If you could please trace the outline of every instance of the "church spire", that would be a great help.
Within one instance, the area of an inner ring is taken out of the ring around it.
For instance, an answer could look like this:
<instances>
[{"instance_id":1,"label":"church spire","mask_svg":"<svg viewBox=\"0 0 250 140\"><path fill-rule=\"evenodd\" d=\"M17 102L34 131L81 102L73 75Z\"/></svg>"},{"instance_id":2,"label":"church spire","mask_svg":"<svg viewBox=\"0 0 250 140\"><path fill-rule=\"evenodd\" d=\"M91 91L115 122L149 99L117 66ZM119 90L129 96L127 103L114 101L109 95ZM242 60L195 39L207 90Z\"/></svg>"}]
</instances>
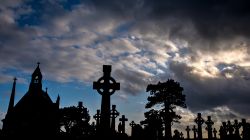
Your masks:
<instances>
[{"instance_id":1,"label":"church spire","mask_svg":"<svg viewBox=\"0 0 250 140\"><path fill-rule=\"evenodd\" d=\"M39 65L40 65L40 61L39 63L38 61L37 66L34 72L33 72L31 81L30 85L30 89L37 89L42 90L42 73L41 73Z\"/></svg>"},{"instance_id":2,"label":"church spire","mask_svg":"<svg viewBox=\"0 0 250 140\"><path fill-rule=\"evenodd\" d=\"M14 107L15 95L16 81L17 80L16 77L12 80L14 80L12 90L10 99L8 108L7 113L7 114L12 111L12 110Z\"/></svg>"}]
</instances>

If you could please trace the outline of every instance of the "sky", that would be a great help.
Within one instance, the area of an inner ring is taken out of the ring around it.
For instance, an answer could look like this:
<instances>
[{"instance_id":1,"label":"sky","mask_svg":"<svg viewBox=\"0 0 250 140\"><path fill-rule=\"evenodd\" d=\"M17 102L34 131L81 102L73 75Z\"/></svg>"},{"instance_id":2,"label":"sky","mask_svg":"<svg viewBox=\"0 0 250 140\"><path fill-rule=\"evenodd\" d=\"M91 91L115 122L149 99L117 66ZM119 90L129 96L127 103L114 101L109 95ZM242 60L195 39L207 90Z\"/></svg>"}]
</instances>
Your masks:
<instances>
[{"instance_id":1,"label":"sky","mask_svg":"<svg viewBox=\"0 0 250 140\"><path fill-rule=\"evenodd\" d=\"M41 62L40 67L43 74L43 89L48 88L48 93L54 102L59 94L61 98L60 107L76 105L78 101L82 101L84 106L88 108L90 115L94 115L96 110L100 108L101 97L92 87L93 82L102 76L102 65L112 65L112 75L121 85L121 89L111 96L111 104L116 104L118 111L128 117L129 122L133 120L137 123L144 119L145 105L149 95L146 91L147 85L166 81L171 78L178 82L184 88L183 92L186 96L187 109L177 108L176 112L182 115L181 123L172 127L182 130L188 125L192 125L197 113L201 112L205 120L207 115L211 115L217 126L223 121L243 118L250 119L250 39L250 2L246 0L156 0L105 0L10 0L0 0L0 119L4 118L7 108L12 87L13 77L18 77L17 85L16 102L27 92L32 73L36 67L36 63Z\"/></svg>"}]
</instances>

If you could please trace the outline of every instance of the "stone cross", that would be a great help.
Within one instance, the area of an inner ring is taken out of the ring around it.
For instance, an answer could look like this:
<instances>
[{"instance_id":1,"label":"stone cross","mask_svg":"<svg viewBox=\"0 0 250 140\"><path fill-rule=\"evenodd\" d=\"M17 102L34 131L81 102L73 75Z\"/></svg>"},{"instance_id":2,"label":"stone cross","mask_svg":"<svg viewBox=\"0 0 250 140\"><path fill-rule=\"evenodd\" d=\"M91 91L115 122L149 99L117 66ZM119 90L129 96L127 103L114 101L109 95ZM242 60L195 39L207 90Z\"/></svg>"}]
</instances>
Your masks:
<instances>
[{"instance_id":1,"label":"stone cross","mask_svg":"<svg viewBox=\"0 0 250 140\"><path fill-rule=\"evenodd\" d=\"M208 133L208 139L211 140L212 138L212 125L215 123L211 120L211 116L207 116L207 121L204 123L207 125L206 129Z\"/></svg>"},{"instance_id":2,"label":"stone cross","mask_svg":"<svg viewBox=\"0 0 250 140\"><path fill-rule=\"evenodd\" d=\"M133 120L129 125L130 125L132 129L131 130L131 136L134 136L134 133L133 135L134 131L134 126L135 128L136 124Z\"/></svg>"},{"instance_id":3,"label":"stone cross","mask_svg":"<svg viewBox=\"0 0 250 140\"><path fill-rule=\"evenodd\" d=\"M247 124L246 119L242 119L241 126L242 124L242 139L245 140L247 139L248 132L247 131Z\"/></svg>"},{"instance_id":4,"label":"stone cross","mask_svg":"<svg viewBox=\"0 0 250 140\"><path fill-rule=\"evenodd\" d=\"M227 129L226 122L222 122L222 126L220 126L220 131L219 129L220 134L218 135L220 135L220 139L223 139L221 140L225 139L225 138L227 135Z\"/></svg>"},{"instance_id":5,"label":"stone cross","mask_svg":"<svg viewBox=\"0 0 250 140\"><path fill-rule=\"evenodd\" d=\"M116 116L117 118L119 115L119 113L116 109L116 105L112 105L111 116L112 121L111 122L111 129L114 133L115 131L115 125L116 127L115 123Z\"/></svg>"},{"instance_id":6,"label":"stone cross","mask_svg":"<svg viewBox=\"0 0 250 140\"><path fill-rule=\"evenodd\" d=\"M122 127L121 131L124 135L125 131L125 122L129 120L126 118L125 119L125 115L123 115L121 116L123 117L118 120L121 121L121 127L122 125L121 129Z\"/></svg>"},{"instance_id":7,"label":"stone cross","mask_svg":"<svg viewBox=\"0 0 250 140\"><path fill-rule=\"evenodd\" d=\"M109 65L103 65L103 75L97 82L93 82L93 89L97 90L99 94L103 95L102 96L101 107L101 113L100 126L101 130L104 135L108 135L111 133L110 128L110 97L115 91L120 89L120 83L117 83L111 76L111 66Z\"/></svg>"},{"instance_id":8,"label":"stone cross","mask_svg":"<svg viewBox=\"0 0 250 140\"><path fill-rule=\"evenodd\" d=\"M187 133L187 139L190 139L190 130L191 130L188 125L186 129L185 129Z\"/></svg>"},{"instance_id":9,"label":"stone cross","mask_svg":"<svg viewBox=\"0 0 250 140\"><path fill-rule=\"evenodd\" d=\"M213 129L214 139L217 139L217 134L216 136L217 132L216 128Z\"/></svg>"},{"instance_id":10,"label":"stone cross","mask_svg":"<svg viewBox=\"0 0 250 140\"><path fill-rule=\"evenodd\" d=\"M233 126L235 130L235 135L238 137L240 137L239 128L240 130L241 124L237 121L239 120L234 120L234 125Z\"/></svg>"},{"instance_id":11,"label":"stone cross","mask_svg":"<svg viewBox=\"0 0 250 140\"><path fill-rule=\"evenodd\" d=\"M181 131L180 134L180 138L183 139L184 139L183 135L184 135Z\"/></svg>"},{"instance_id":12,"label":"stone cross","mask_svg":"<svg viewBox=\"0 0 250 140\"><path fill-rule=\"evenodd\" d=\"M198 113L197 115L197 119L196 117L195 122L198 126L198 139L201 140L202 140L202 125L204 122L203 118L201 117L201 113Z\"/></svg>"},{"instance_id":13,"label":"stone cross","mask_svg":"<svg viewBox=\"0 0 250 140\"><path fill-rule=\"evenodd\" d=\"M230 121L228 121L227 124L227 131L228 131L230 136L232 136L234 131L233 125L232 125Z\"/></svg>"},{"instance_id":14,"label":"stone cross","mask_svg":"<svg viewBox=\"0 0 250 140\"><path fill-rule=\"evenodd\" d=\"M194 139L198 138L196 137L197 129L195 125L194 125L192 129L194 135Z\"/></svg>"},{"instance_id":15,"label":"stone cross","mask_svg":"<svg viewBox=\"0 0 250 140\"><path fill-rule=\"evenodd\" d=\"M100 119L101 117L100 110L97 110L97 112L93 117L96 121L96 126L99 127L100 125Z\"/></svg>"}]
</instances>

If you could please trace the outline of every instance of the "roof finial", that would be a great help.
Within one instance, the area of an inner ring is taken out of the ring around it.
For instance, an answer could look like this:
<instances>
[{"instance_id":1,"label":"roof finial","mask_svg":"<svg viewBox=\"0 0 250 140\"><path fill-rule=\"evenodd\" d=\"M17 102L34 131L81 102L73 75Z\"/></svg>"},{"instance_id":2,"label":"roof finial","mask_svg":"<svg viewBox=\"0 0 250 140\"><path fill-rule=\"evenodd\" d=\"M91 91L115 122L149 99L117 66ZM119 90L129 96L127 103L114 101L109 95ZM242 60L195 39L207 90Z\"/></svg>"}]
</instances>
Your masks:
<instances>
[{"instance_id":1,"label":"roof finial","mask_svg":"<svg viewBox=\"0 0 250 140\"><path fill-rule=\"evenodd\" d=\"M17 79L15 76L13 80L14 80L14 83Z\"/></svg>"},{"instance_id":2,"label":"roof finial","mask_svg":"<svg viewBox=\"0 0 250 140\"><path fill-rule=\"evenodd\" d=\"M37 66L41 65L40 64L40 62L37 62Z\"/></svg>"},{"instance_id":3,"label":"roof finial","mask_svg":"<svg viewBox=\"0 0 250 140\"><path fill-rule=\"evenodd\" d=\"M48 92L48 88L46 86L46 93L48 93L47 90Z\"/></svg>"}]
</instances>

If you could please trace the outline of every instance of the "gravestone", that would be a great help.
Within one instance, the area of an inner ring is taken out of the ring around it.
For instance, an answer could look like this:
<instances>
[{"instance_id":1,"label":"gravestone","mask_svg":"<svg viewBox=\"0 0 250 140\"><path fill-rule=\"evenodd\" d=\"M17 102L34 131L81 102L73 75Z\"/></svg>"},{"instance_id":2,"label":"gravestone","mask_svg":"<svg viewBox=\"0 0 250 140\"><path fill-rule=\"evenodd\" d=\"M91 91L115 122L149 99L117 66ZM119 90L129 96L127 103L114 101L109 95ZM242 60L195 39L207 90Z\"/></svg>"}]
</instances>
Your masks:
<instances>
[{"instance_id":1,"label":"gravestone","mask_svg":"<svg viewBox=\"0 0 250 140\"><path fill-rule=\"evenodd\" d=\"M238 139L240 136L239 128L240 129L241 128L241 124L237 121L239 120L234 120L234 122L233 126L235 130L235 135Z\"/></svg>"},{"instance_id":2,"label":"gravestone","mask_svg":"<svg viewBox=\"0 0 250 140\"><path fill-rule=\"evenodd\" d=\"M202 124L204 123L204 119L201 117L201 113L199 113L198 112L197 117L195 120L196 125L197 123L198 129L198 139L201 140L202 140Z\"/></svg>"},{"instance_id":3,"label":"gravestone","mask_svg":"<svg viewBox=\"0 0 250 140\"><path fill-rule=\"evenodd\" d=\"M232 125L230 121L228 121L227 124L227 131L229 132L229 136L232 136L234 131L233 125Z\"/></svg>"},{"instance_id":4,"label":"gravestone","mask_svg":"<svg viewBox=\"0 0 250 140\"><path fill-rule=\"evenodd\" d=\"M226 122L222 122L222 126L220 126L220 131L219 129L220 135L220 139L222 140L226 139L227 135L227 127Z\"/></svg>"},{"instance_id":5,"label":"gravestone","mask_svg":"<svg viewBox=\"0 0 250 140\"><path fill-rule=\"evenodd\" d=\"M213 129L214 139L217 139L217 132L216 128Z\"/></svg>"},{"instance_id":6,"label":"gravestone","mask_svg":"<svg viewBox=\"0 0 250 140\"><path fill-rule=\"evenodd\" d=\"M136 125L137 124L133 121L129 124L131 127L131 135L133 138L134 134L134 128Z\"/></svg>"},{"instance_id":7,"label":"gravestone","mask_svg":"<svg viewBox=\"0 0 250 140\"><path fill-rule=\"evenodd\" d=\"M195 125L194 125L192 129L194 137L194 139L197 139L197 135L196 132L197 134L197 129Z\"/></svg>"},{"instance_id":8,"label":"gravestone","mask_svg":"<svg viewBox=\"0 0 250 140\"><path fill-rule=\"evenodd\" d=\"M115 132L115 128L116 124L115 121L116 117L120 116L119 115L119 113L116 109L116 105L112 105L111 116L111 129L114 133Z\"/></svg>"},{"instance_id":9,"label":"gravestone","mask_svg":"<svg viewBox=\"0 0 250 140\"><path fill-rule=\"evenodd\" d=\"M187 139L190 139L190 130L191 130L188 125L186 129L185 129L187 133Z\"/></svg>"},{"instance_id":10,"label":"gravestone","mask_svg":"<svg viewBox=\"0 0 250 140\"><path fill-rule=\"evenodd\" d=\"M96 128L99 129L100 125L100 119L101 117L100 110L97 110L97 112L93 117L96 121Z\"/></svg>"},{"instance_id":11,"label":"gravestone","mask_svg":"<svg viewBox=\"0 0 250 140\"><path fill-rule=\"evenodd\" d=\"M125 119L125 115L121 115L123 116L118 120L121 121L121 133L125 134L125 122L129 120L126 118Z\"/></svg>"},{"instance_id":12,"label":"gravestone","mask_svg":"<svg viewBox=\"0 0 250 140\"><path fill-rule=\"evenodd\" d=\"M101 133L105 135L109 135L111 133L110 128L110 97L115 91L120 89L120 83L117 83L111 76L111 66L109 65L103 65L103 75L97 82L93 82L93 89L97 90L98 93L102 96L101 107L101 114L100 125Z\"/></svg>"},{"instance_id":13,"label":"gravestone","mask_svg":"<svg viewBox=\"0 0 250 140\"><path fill-rule=\"evenodd\" d=\"M211 120L211 116L207 116L207 121L204 123L207 125L206 129L208 133L208 139L211 140L212 138L212 132L213 134L212 129L212 125L215 123Z\"/></svg>"}]
</instances>

